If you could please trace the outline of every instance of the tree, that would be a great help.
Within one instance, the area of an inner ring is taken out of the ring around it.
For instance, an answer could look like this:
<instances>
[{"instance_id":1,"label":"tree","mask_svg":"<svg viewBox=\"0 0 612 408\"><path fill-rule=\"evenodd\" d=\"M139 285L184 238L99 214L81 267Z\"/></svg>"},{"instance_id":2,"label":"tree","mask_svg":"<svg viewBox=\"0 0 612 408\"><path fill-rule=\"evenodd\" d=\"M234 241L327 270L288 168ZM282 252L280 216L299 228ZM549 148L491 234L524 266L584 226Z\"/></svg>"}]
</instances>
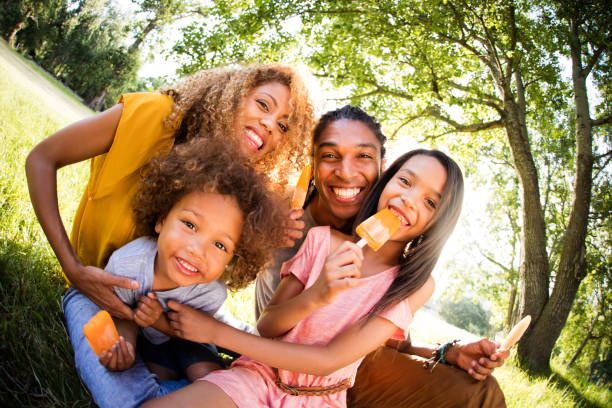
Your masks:
<instances>
[{"instance_id":1,"label":"tree","mask_svg":"<svg viewBox=\"0 0 612 408\"><path fill-rule=\"evenodd\" d=\"M590 118L586 81L591 72L606 79L609 71L610 11L594 2L575 4L556 3L551 6L532 1L431 0L427 1L389 1L372 2L354 1L269 1L224 3L217 10L217 21L223 21L223 26L202 28L175 49L200 48L201 64L217 64L217 51L206 48L209 42L226 51L256 49L244 57L257 60L261 56L292 54L290 49L298 49L300 58L306 59L318 76L326 78L346 91L350 100L377 114L395 129L394 134L417 125L427 128L426 138L437 144L449 143L446 134L458 133L463 142L477 149L492 138L509 147L520 190L521 252L519 266L519 315L532 315L532 326L519 345L519 356L530 367L547 369L551 352L569 314L580 283L586 274L585 245L590 207L594 153L603 143L594 144L593 126L609 126L611 111L608 98L601 105L596 117ZM570 207L565 218L558 221L555 230L563 232L559 240L550 241L541 185L545 182L538 168L539 146L553 143L547 131L540 132L538 110L544 106L549 110L568 104L559 58L567 48L570 52L573 73L572 86L575 130L570 148L574 170L565 176L573 179ZM286 21L302 25L296 33ZM603 89L610 84L600 80L598 84ZM505 141L499 137L499 129L505 134Z\"/></svg>"}]
</instances>

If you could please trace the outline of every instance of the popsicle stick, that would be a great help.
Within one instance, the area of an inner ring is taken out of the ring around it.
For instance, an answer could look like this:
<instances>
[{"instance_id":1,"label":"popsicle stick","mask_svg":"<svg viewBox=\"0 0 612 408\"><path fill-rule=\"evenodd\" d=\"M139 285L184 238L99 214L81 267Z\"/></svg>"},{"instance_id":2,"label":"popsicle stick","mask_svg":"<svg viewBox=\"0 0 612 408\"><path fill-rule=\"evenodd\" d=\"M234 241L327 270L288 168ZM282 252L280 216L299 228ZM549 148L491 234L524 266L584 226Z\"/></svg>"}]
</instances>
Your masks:
<instances>
[{"instance_id":1,"label":"popsicle stick","mask_svg":"<svg viewBox=\"0 0 612 408\"><path fill-rule=\"evenodd\" d=\"M366 240L362 238L363 239L361 239L355 244L361 248L364 248L366 244L367 246L367 242Z\"/></svg>"},{"instance_id":2,"label":"popsicle stick","mask_svg":"<svg viewBox=\"0 0 612 408\"><path fill-rule=\"evenodd\" d=\"M511 348L522 336L528 327L531 321L531 316L527 314L520 322L516 324L501 343L501 349L507 350Z\"/></svg>"}]
</instances>

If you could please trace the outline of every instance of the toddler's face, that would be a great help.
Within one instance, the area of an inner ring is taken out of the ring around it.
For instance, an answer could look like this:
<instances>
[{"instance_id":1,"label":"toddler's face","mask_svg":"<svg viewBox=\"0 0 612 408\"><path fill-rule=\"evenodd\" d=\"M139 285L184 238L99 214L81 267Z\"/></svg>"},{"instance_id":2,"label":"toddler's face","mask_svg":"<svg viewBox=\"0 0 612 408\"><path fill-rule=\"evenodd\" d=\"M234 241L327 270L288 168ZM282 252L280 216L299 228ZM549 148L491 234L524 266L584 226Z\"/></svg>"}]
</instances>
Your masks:
<instances>
[{"instance_id":1,"label":"toddler's face","mask_svg":"<svg viewBox=\"0 0 612 408\"><path fill-rule=\"evenodd\" d=\"M185 196L173 206L166 218L157 222L155 229L159 235L157 243L158 253L155 262L155 275L154 290L165 290L176 287L211 282L219 278L233 256L241 235L243 215L234 197L215 193L194 192Z\"/></svg>"}]
</instances>

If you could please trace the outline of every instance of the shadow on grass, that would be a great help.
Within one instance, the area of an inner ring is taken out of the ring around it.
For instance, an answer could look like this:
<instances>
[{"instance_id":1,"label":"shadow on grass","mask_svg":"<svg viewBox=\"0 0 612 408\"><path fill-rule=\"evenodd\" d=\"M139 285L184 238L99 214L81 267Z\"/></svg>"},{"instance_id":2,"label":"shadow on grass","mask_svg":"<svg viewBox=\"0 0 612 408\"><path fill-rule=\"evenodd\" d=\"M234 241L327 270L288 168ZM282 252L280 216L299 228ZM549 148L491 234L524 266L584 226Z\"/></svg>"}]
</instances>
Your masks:
<instances>
[{"instance_id":1,"label":"shadow on grass","mask_svg":"<svg viewBox=\"0 0 612 408\"><path fill-rule=\"evenodd\" d=\"M21 407L25 406L48 407L89 407L93 405L87 391L82 385L74 367L72 349L66 333L61 308L61 297L65 289L65 285L56 263L41 254L40 250L33 246L24 245L0 237L0 310L2 314L2 321L0 325L0 398L3 407Z\"/></svg>"},{"instance_id":2,"label":"shadow on grass","mask_svg":"<svg viewBox=\"0 0 612 408\"><path fill-rule=\"evenodd\" d=\"M608 408L595 401L591 400L587 394L583 393L580 389L576 388L574 384L566 379L560 373L553 372L550 378L550 384L557 388L561 391L570 394L576 401L580 401L574 406L577 408Z\"/></svg>"},{"instance_id":3,"label":"shadow on grass","mask_svg":"<svg viewBox=\"0 0 612 408\"><path fill-rule=\"evenodd\" d=\"M577 408L609 408L605 406L594 400L586 393L582 390L576 387L572 382L565 378L562 374L551 369L542 370L526 369L523 364L523 368L530 376L547 381L550 387L556 388L561 394L569 396L572 400L577 401L574 407Z\"/></svg>"}]
</instances>

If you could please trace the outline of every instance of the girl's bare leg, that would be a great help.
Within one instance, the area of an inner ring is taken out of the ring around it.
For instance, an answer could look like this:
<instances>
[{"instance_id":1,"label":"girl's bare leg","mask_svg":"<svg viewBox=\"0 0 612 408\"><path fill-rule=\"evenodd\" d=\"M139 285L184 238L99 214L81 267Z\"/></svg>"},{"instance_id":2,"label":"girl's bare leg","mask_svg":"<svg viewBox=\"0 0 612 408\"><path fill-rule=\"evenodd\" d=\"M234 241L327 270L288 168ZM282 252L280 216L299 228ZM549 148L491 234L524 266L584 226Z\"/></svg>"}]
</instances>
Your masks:
<instances>
[{"instance_id":1,"label":"girl's bare leg","mask_svg":"<svg viewBox=\"0 0 612 408\"><path fill-rule=\"evenodd\" d=\"M142 405L143 408L168 407L173 407L198 408L204 406L208 407L231 408L236 408L236 406L229 396L222 391L218 386L206 381L198 381L169 394L163 396L154 400L149 401Z\"/></svg>"}]
</instances>

